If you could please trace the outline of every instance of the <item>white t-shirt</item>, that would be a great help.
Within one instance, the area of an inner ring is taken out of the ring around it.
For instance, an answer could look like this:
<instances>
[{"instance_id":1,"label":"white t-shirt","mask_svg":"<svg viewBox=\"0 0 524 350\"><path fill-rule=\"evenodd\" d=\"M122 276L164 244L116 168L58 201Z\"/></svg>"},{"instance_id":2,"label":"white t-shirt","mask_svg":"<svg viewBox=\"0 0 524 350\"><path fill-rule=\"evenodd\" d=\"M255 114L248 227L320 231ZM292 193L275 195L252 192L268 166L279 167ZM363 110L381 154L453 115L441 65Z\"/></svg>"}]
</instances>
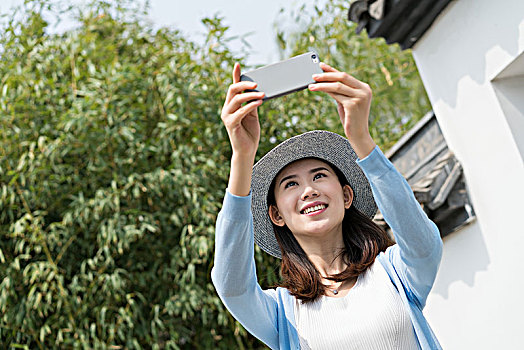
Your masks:
<instances>
[{"instance_id":1,"label":"white t-shirt","mask_svg":"<svg viewBox=\"0 0 524 350\"><path fill-rule=\"evenodd\" d=\"M410 318L408 312L403 305L400 297L386 272L380 263L375 263L359 276L355 284L345 297L337 298L324 296L312 303L302 304L297 298L295 304L295 318L300 341L301 349L356 350L366 349L385 350L400 349L404 350L419 349Z\"/></svg>"}]
</instances>

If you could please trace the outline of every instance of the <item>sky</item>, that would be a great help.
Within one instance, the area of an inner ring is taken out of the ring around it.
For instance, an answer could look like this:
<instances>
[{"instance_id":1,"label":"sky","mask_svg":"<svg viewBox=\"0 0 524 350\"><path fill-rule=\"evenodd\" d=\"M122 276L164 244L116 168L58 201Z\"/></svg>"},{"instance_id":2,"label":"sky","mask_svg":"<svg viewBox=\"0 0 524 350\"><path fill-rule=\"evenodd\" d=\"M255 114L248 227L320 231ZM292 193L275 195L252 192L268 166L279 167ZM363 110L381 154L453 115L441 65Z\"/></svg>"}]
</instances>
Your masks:
<instances>
[{"instance_id":1,"label":"sky","mask_svg":"<svg viewBox=\"0 0 524 350\"><path fill-rule=\"evenodd\" d=\"M277 18L281 8L296 8L303 3L312 7L315 3L324 4L326 0L240 0L157 0L150 0L150 19L157 26L166 26L178 29L190 38L197 41L203 38L204 27L201 22L202 18L219 14L230 28L230 35L242 35L252 32L252 34L246 37L246 41L251 45L250 64L267 64L275 62L279 59L278 49L275 38L274 22ZM23 4L23 0L0 0L0 13L5 13L13 6ZM284 26L292 27L293 23L280 23ZM70 0L80 4L83 0ZM62 23L63 28L67 27L68 23Z\"/></svg>"}]
</instances>

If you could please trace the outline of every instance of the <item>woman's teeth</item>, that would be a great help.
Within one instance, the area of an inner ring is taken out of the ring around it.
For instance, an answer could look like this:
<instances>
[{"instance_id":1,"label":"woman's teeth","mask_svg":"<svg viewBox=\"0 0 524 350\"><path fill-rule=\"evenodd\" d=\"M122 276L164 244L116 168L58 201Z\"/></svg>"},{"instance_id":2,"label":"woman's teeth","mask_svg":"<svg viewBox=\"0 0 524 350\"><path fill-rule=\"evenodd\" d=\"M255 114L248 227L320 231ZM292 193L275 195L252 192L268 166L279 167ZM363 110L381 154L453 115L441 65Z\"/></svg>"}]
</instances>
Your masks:
<instances>
[{"instance_id":1,"label":"woman's teeth","mask_svg":"<svg viewBox=\"0 0 524 350\"><path fill-rule=\"evenodd\" d=\"M304 214L308 214L312 212L321 210L326 208L326 205L322 204L321 205L317 205L312 207L309 207L304 210Z\"/></svg>"}]
</instances>

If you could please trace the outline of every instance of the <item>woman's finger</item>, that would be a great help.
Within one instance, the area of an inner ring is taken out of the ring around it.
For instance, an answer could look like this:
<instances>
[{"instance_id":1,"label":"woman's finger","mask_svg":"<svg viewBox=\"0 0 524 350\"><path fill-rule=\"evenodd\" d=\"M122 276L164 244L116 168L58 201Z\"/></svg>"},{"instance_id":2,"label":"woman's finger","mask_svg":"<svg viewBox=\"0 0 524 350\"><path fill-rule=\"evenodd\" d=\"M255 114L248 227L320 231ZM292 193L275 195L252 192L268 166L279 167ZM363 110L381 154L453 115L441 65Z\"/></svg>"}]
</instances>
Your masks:
<instances>
[{"instance_id":1,"label":"woman's finger","mask_svg":"<svg viewBox=\"0 0 524 350\"><path fill-rule=\"evenodd\" d=\"M254 100L259 100L263 98L265 94L262 92L247 92L249 93L244 93L235 95L231 100L229 104L230 108L230 110L234 112L235 111L239 109L242 105L244 103Z\"/></svg>"},{"instance_id":2,"label":"woman's finger","mask_svg":"<svg viewBox=\"0 0 524 350\"><path fill-rule=\"evenodd\" d=\"M241 70L240 65L237 61L234 65L233 71L232 72L232 76L233 84L229 86L228 93L227 92L225 103L228 103L231 99L233 96L232 97L231 87L240 82ZM252 87L248 87L248 89L254 88Z\"/></svg>"},{"instance_id":3,"label":"woman's finger","mask_svg":"<svg viewBox=\"0 0 524 350\"><path fill-rule=\"evenodd\" d=\"M333 72L327 72L313 75L313 79L318 82L329 81L340 81L349 86L356 88L362 88L365 84L352 76L344 72L335 71Z\"/></svg>"},{"instance_id":4,"label":"woman's finger","mask_svg":"<svg viewBox=\"0 0 524 350\"><path fill-rule=\"evenodd\" d=\"M338 105L342 105L343 101L348 98L347 97L346 95L343 95L335 93L328 92L327 94L331 97L336 101Z\"/></svg>"},{"instance_id":5,"label":"woman's finger","mask_svg":"<svg viewBox=\"0 0 524 350\"><path fill-rule=\"evenodd\" d=\"M229 104L233 97L248 89L252 89L256 88L257 84L254 82L245 81L241 82L240 81L238 82L233 84L229 86L225 101L225 104Z\"/></svg>"},{"instance_id":6,"label":"woman's finger","mask_svg":"<svg viewBox=\"0 0 524 350\"><path fill-rule=\"evenodd\" d=\"M334 82L310 84L308 87L310 91L320 91L328 93L335 93L349 97L363 97L365 96L361 89L357 89L337 81Z\"/></svg>"},{"instance_id":7,"label":"woman's finger","mask_svg":"<svg viewBox=\"0 0 524 350\"><path fill-rule=\"evenodd\" d=\"M338 70L323 62L319 62L321 63L319 65L321 69L322 69L326 72L339 72Z\"/></svg>"},{"instance_id":8,"label":"woman's finger","mask_svg":"<svg viewBox=\"0 0 524 350\"><path fill-rule=\"evenodd\" d=\"M232 99L229 102L224 105L223 109L223 113L231 114L236 112L241 106L243 103L248 102L254 100L259 100L263 98L264 97L264 93L258 92L248 92L250 93L245 93L234 95Z\"/></svg>"},{"instance_id":9,"label":"woman's finger","mask_svg":"<svg viewBox=\"0 0 524 350\"><path fill-rule=\"evenodd\" d=\"M237 83L241 81L240 80L241 70L240 65L237 61L234 65L233 74L233 83Z\"/></svg>"},{"instance_id":10,"label":"woman's finger","mask_svg":"<svg viewBox=\"0 0 524 350\"><path fill-rule=\"evenodd\" d=\"M244 106L240 108L234 113L229 116L227 123L230 127L233 127L240 124L245 117L252 111L262 104L262 100L258 100L249 103Z\"/></svg>"},{"instance_id":11,"label":"woman's finger","mask_svg":"<svg viewBox=\"0 0 524 350\"><path fill-rule=\"evenodd\" d=\"M361 88L364 83L345 72L342 72L334 68L323 62L322 63L321 61L320 66L326 73L340 73L342 76L342 80L343 80L349 85L356 88ZM314 80L318 81L323 80L323 74L318 74L318 80L316 79Z\"/></svg>"}]
</instances>

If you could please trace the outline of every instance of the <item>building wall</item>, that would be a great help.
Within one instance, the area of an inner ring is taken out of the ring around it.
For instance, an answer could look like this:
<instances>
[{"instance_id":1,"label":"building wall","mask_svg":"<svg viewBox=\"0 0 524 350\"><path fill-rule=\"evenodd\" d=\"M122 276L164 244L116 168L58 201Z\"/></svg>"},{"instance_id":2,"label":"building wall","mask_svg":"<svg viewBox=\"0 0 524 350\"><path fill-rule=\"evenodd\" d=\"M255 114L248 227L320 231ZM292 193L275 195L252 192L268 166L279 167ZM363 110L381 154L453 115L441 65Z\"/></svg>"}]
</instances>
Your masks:
<instances>
[{"instance_id":1,"label":"building wall","mask_svg":"<svg viewBox=\"0 0 524 350\"><path fill-rule=\"evenodd\" d=\"M429 298L425 313L445 349L524 349L524 169L521 139L516 141L515 136L524 135L524 130L514 130L524 125L506 115L509 106L502 105L495 89L496 77L524 51L524 1L461 0L452 1L413 49L414 56L437 118L448 144L463 166L477 220L459 231L444 238L444 256L434 288ZM520 91L524 101L524 70L512 78L512 93ZM524 115L522 103L510 107L514 116Z\"/></svg>"}]
</instances>

